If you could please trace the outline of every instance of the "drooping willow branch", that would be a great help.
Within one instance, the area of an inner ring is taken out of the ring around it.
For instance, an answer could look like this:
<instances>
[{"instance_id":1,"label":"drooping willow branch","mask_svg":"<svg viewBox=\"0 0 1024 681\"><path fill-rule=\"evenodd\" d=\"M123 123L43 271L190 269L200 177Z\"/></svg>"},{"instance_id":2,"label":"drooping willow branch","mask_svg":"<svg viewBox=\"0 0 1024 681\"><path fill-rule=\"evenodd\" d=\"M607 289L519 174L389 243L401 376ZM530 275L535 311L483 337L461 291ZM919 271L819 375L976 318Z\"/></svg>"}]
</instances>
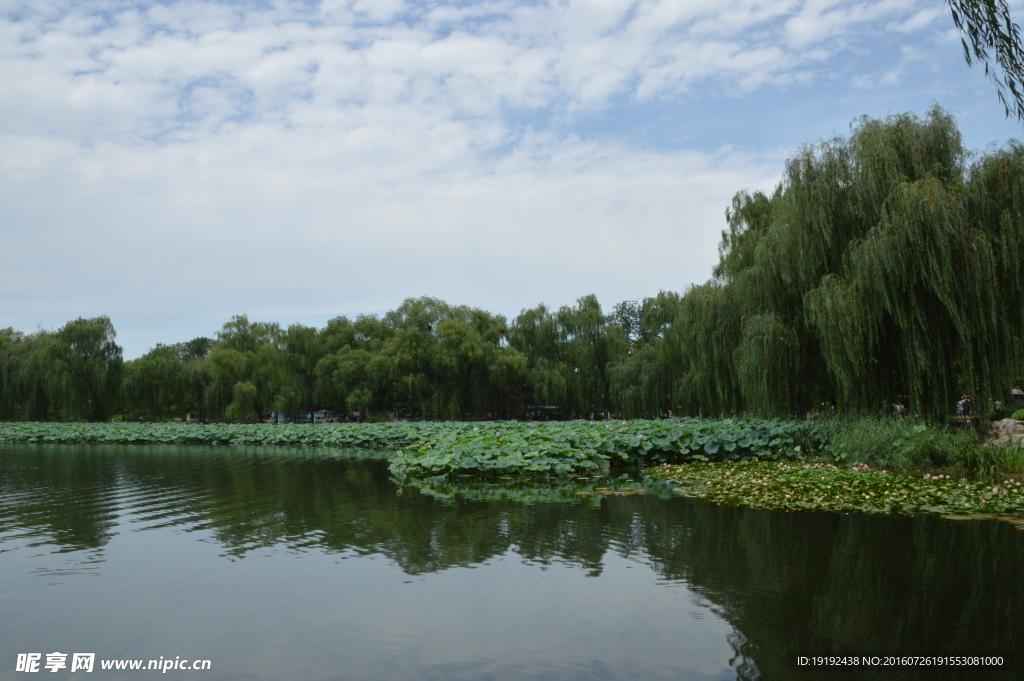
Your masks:
<instances>
[{"instance_id":1,"label":"drooping willow branch","mask_svg":"<svg viewBox=\"0 0 1024 681\"><path fill-rule=\"evenodd\" d=\"M1020 27L1013 20L1007 0L947 0L956 26L960 34L965 58L969 67L977 62L983 64L986 75L995 83L999 99L1004 107L1007 117L1014 115L1024 122L1024 47L1021 42Z\"/></svg>"}]
</instances>

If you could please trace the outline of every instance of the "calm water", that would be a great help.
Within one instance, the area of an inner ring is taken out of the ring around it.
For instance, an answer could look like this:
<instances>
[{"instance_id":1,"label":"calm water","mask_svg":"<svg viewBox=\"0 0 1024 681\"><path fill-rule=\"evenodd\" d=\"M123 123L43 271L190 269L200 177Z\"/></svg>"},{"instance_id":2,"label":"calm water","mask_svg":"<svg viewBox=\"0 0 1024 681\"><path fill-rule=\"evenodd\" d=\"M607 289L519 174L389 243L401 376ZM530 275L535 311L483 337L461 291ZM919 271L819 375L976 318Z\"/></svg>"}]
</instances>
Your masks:
<instances>
[{"instance_id":1,"label":"calm water","mask_svg":"<svg viewBox=\"0 0 1024 681\"><path fill-rule=\"evenodd\" d=\"M14 671L17 653L96 652L95 679L152 678L159 672L100 670L101 659L211 659L210 671L170 671L161 678L231 679L480 680L918 678L892 671L846 676L791 671L785 653L792 650L1024 650L1024 536L1001 523L739 510L658 495L579 497L567 488L483 485L398 487L382 462L354 452L262 448L127 446L0 446L0 679L35 678ZM1024 678L1010 674L958 674L931 670L919 678ZM68 668L41 678L73 678Z\"/></svg>"}]
</instances>

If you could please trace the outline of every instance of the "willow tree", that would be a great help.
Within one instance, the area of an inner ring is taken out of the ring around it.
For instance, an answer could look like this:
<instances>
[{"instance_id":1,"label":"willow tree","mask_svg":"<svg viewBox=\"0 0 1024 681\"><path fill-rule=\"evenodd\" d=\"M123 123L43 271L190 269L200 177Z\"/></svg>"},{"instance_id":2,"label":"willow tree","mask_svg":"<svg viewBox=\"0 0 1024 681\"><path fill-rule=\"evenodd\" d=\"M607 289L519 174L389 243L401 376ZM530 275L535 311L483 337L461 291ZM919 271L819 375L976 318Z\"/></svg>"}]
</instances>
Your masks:
<instances>
[{"instance_id":1,"label":"willow tree","mask_svg":"<svg viewBox=\"0 0 1024 681\"><path fill-rule=\"evenodd\" d=\"M679 315L670 332L666 334L664 355L670 364L680 368L674 383L674 398L680 412L697 415L727 415L741 410L743 406L734 361L734 356L742 327L742 308L733 287L714 281L704 285L691 287L682 298Z\"/></svg>"},{"instance_id":2,"label":"willow tree","mask_svg":"<svg viewBox=\"0 0 1024 681\"><path fill-rule=\"evenodd\" d=\"M172 346L158 344L156 347L137 359L126 362L124 379L122 385L122 395L130 412L154 417L160 420L169 415L181 416L187 407L188 387L184 365L176 349Z\"/></svg>"},{"instance_id":3,"label":"willow tree","mask_svg":"<svg viewBox=\"0 0 1024 681\"><path fill-rule=\"evenodd\" d=\"M738 412L783 415L801 414L827 404L873 410L898 401L936 417L949 412L959 393L998 399L1024 374L1024 147L1014 142L999 150L974 156L966 152L952 115L936 106L922 119L910 114L856 121L851 135L804 147L787 162L783 179L772 194L739 192L729 209L713 280L689 289L678 303L675 319L652 342L641 342L634 331L629 356L613 370L616 405L629 415L651 415L664 410L666 385L671 384L671 403L685 413L725 415ZM633 331L637 306L620 306L616 312Z\"/></svg>"},{"instance_id":4,"label":"willow tree","mask_svg":"<svg viewBox=\"0 0 1024 681\"><path fill-rule=\"evenodd\" d=\"M736 375L734 358L742 326L742 309L735 297L735 289L716 280L703 285L690 287L683 296L661 293L656 299L646 299L641 309L645 310L636 323L638 341L631 346L629 354L611 366L613 404L616 411L627 417L652 417L670 410L692 415L729 414L742 409L742 399Z\"/></svg>"},{"instance_id":5,"label":"willow tree","mask_svg":"<svg viewBox=\"0 0 1024 681\"><path fill-rule=\"evenodd\" d=\"M968 66L978 63L982 64L986 73L993 81L1007 117L1014 115L1020 120L1024 120L1024 47L1021 42L1020 28L1013 19L1007 0L947 0L954 22L960 34L964 55Z\"/></svg>"},{"instance_id":6,"label":"willow tree","mask_svg":"<svg viewBox=\"0 0 1024 681\"><path fill-rule=\"evenodd\" d=\"M554 312L544 305L522 311L509 330L509 344L524 356L534 405L559 406L565 414L581 415L610 408L612 404L612 368L627 352L629 331L615 321L615 314L606 315L594 294L578 298L575 305L562 307Z\"/></svg>"},{"instance_id":7,"label":"willow tree","mask_svg":"<svg viewBox=\"0 0 1024 681\"><path fill-rule=\"evenodd\" d=\"M364 415L376 406L377 412L387 407L379 378L382 373L381 363L378 358L381 348L394 334L394 329L374 315L360 315L354 321L342 316L332 319L320 333L320 338L325 354L316 364L316 396L320 404L339 413L356 412ZM402 395L409 396L409 390Z\"/></svg>"},{"instance_id":8,"label":"willow tree","mask_svg":"<svg viewBox=\"0 0 1024 681\"><path fill-rule=\"evenodd\" d=\"M1024 293L1020 268L1024 245L1024 154L1017 143L970 162L952 115L935 106L923 120L907 113L882 120L860 119L848 139L838 138L804 148L787 163L785 177L773 196L739 194L730 213L715 282L740 321L728 338L709 338L707 347L683 344L698 356L733 351L731 371L716 371L723 383L736 380L745 409L782 413L811 408L823 400L868 410L898 400L935 416L947 412L959 392L992 397L1005 394L1012 380L1021 377ZM696 322L699 328L719 326L720 322Z\"/></svg>"},{"instance_id":9,"label":"willow tree","mask_svg":"<svg viewBox=\"0 0 1024 681\"><path fill-rule=\"evenodd\" d=\"M21 364L25 342L25 335L12 328L0 329L0 420L14 420L24 417L25 401L25 394L21 378Z\"/></svg>"},{"instance_id":10,"label":"willow tree","mask_svg":"<svg viewBox=\"0 0 1024 681\"><path fill-rule=\"evenodd\" d=\"M5 329L0 334L0 386L3 392L0 408L3 418L24 419L39 421L58 420L62 418L82 418L81 414L69 412L67 403L70 390L66 380L56 371L57 343L54 332L42 330L26 335L11 329Z\"/></svg>"},{"instance_id":11,"label":"willow tree","mask_svg":"<svg viewBox=\"0 0 1024 681\"><path fill-rule=\"evenodd\" d=\"M562 306L557 316L567 348L567 358L576 377L575 388L565 406L571 411L581 415L596 410L610 409L611 383L610 367L625 354L628 344L626 334L617 326L609 324L597 297L591 294L578 299L575 306Z\"/></svg>"},{"instance_id":12,"label":"willow tree","mask_svg":"<svg viewBox=\"0 0 1024 681\"><path fill-rule=\"evenodd\" d=\"M435 297L408 298L398 308L384 316L383 323L389 330L387 339L367 366L368 374L374 381L379 398L377 409L406 409L419 412L430 418L461 419L468 413L483 414L491 409L490 367L506 325L504 317L466 306L449 305Z\"/></svg>"},{"instance_id":13,"label":"willow tree","mask_svg":"<svg viewBox=\"0 0 1024 681\"><path fill-rule=\"evenodd\" d=\"M542 303L535 308L523 310L516 318L509 332L511 346L520 352L527 360L527 374L530 387L530 398L533 405L564 405L575 389L576 376L569 357L569 348L565 342L564 333L556 314Z\"/></svg>"},{"instance_id":14,"label":"willow tree","mask_svg":"<svg viewBox=\"0 0 1024 681\"><path fill-rule=\"evenodd\" d=\"M89 319L82 318L69 322L56 332L38 340L39 347L27 367L37 377L41 376L46 386L47 397L55 412L65 419L87 419L97 421L106 421L115 413L123 375L122 349L115 341L116 332L109 318L103 316Z\"/></svg>"},{"instance_id":15,"label":"willow tree","mask_svg":"<svg viewBox=\"0 0 1024 681\"><path fill-rule=\"evenodd\" d=\"M204 398L210 380L209 367L205 360L213 343L210 338L198 337L190 341L168 345L159 344L143 356L125 363L125 370L121 390L127 413L133 416L147 416L159 419L170 417L185 417L188 411L197 411L202 419L206 417Z\"/></svg>"},{"instance_id":16,"label":"willow tree","mask_svg":"<svg viewBox=\"0 0 1024 681\"><path fill-rule=\"evenodd\" d=\"M408 298L398 307L381 318L364 315L354 321L341 317L332 320L319 336L324 355L315 364L316 394L325 404L338 410L378 415L395 410L417 412L429 418L460 419L469 414L480 416L492 412L506 413L519 410L526 387L526 363L520 353L507 345L508 328L504 317L466 306L449 304L435 297Z\"/></svg>"},{"instance_id":17,"label":"willow tree","mask_svg":"<svg viewBox=\"0 0 1024 681\"><path fill-rule=\"evenodd\" d=\"M265 413L273 409L286 384L286 361L282 347L284 334L277 323L250 322L246 315L234 317L223 326L205 361L210 379L204 400L212 413L223 413L231 421L243 421L253 418L260 422Z\"/></svg>"},{"instance_id":18,"label":"willow tree","mask_svg":"<svg viewBox=\"0 0 1024 681\"><path fill-rule=\"evenodd\" d=\"M317 399L317 365L327 352L317 328L296 324L289 326L282 339L282 359L284 372L284 380L275 401L275 410L287 413L298 412L313 412L321 407Z\"/></svg>"},{"instance_id":19,"label":"willow tree","mask_svg":"<svg viewBox=\"0 0 1024 681\"><path fill-rule=\"evenodd\" d=\"M681 311L681 297L678 293L661 291L657 296L645 298L641 301L625 301L616 305L607 320L610 324L618 327L628 343L628 352L620 354L618 360L611 363L609 370L611 401L616 412L626 417L633 418L665 413L677 409L675 377L682 373L681 358L671 354L675 346L664 342L665 337L673 332L673 326Z\"/></svg>"},{"instance_id":20,"label":"willow tree","mask_svg":"<svg viewBox=\"0 0 1024 681\"><path fill-rule=\"evenodd\" d=\"M839 268L825 277L806 299L807 318L821 340L822 353L844 401L867 407L904 395L916 409L936 415L948 412L957 392L996 398L1007 393L1013 380L1022 376L1022 292L1020 264L1024 248L1024 154L1016 143L994 153L980 156L970 167L952 116L935 108L924 122L906 114L881 121L863 121L850 142L855 173L854 186L861 190L855 206L876 219L865 236L851 240Z\"/></svg>"}]
</instances>

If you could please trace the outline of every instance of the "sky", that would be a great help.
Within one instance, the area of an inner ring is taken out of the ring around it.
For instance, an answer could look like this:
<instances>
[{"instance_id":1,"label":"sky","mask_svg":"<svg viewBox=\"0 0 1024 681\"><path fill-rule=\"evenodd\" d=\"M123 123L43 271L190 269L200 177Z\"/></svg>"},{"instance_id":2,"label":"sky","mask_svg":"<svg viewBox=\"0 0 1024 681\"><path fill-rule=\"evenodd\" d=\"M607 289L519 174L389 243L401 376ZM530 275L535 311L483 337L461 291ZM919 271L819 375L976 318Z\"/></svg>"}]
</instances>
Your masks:
<instances>
[{"instance_id":1,"label":"sky","mask_svg":"<svg viewBox=\"0 0 1024 681\"><path fill-rule=\"evenodd\" d=\"M770 190L780 181L786 159L802 146L848 133L855 119L910 112L922 115L935 103L954 112L968 148L982 150L1022 136L1022 124L1007 117L981 67L968 68L947 5L939 0L507 0L416 2L405 0L246 1L0 0L0 326L25 331L57 328L73 318L110 316L128 360L157 345L213 335L231 317L322 326L333 316L385 312L410 297L431 296L512 317L541 303L557 308L593 292L607 309L616 303L703 283L711 276L726 210L737 191Z\"/></svg>"}]
</instances>

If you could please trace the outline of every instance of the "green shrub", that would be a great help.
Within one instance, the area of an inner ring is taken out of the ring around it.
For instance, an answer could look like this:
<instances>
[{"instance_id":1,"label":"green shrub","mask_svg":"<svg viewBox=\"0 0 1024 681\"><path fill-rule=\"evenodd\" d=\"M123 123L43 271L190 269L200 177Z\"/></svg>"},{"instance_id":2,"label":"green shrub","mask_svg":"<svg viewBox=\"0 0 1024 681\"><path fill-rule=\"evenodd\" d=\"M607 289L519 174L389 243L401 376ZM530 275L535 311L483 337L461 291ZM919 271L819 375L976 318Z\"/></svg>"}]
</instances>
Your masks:
<instances>
[{"instance_id":1,"label":"green shrub","mask_svg":"<svg viewBox=\"0 0 1024 681\"><path fill-rule=\"evenodd\" d=\"M1015 412L1011 415L1011 418L1017 420L1024 420L1024 409L1020 409Z\"/></svg>"},{"instance_id":2,"label":"green shrub","mask_svg":"<svg viewBox=\"0 0 1024 681\"><path fill-rule=\"evenodd\" d=\"M1002 447L982 446L972 434L962 432L949 438L948 446L945 453L948 463L958 470L968 475L979 477L989 477L997 474L1001 471L1006 471L1006 453Z\"/></svg>"},{"instance_id":3,"label":"green shrub","mask_svg":"<svg viewBox=\"0 0 1024 681\"><path fill-rule=\"evenodd\" d=\"M886 468L910 468L937 462L930 461L929 450L921 441L920 434L927 432L927 427L922 424L900 419L882 419L866 417L838 417L829 420L826 426L829 442L825 452L835 461L850 464L867 464L873 467Z\"/></svg>"},{"instance_id":4,"label":"green shrub","mask_svg":"<svg viewBox=\"0 0 1024 681\"><path fill-rule=\"evenodd\" d=\"M989 478L1024 472L1024 449L1017 447L983 446L973 433L964 431L954 432L903 419L880 419L865 417L850 418L842 417L830 420L827 425L829 441L825 453L835 461L850 464L866 464L872 467L907 471L928 468L951 468L965 475L981 478Z\"/></svg>"},{"instance_id":5,"label":"green shrub","mask_svg":"<svg viewBox=\"0 0 1024 681\"><path fill-rule=\"evenodd\" d=\"M968 444L961 442L953 443L954 435L929 427L923 423L901 419L879 419L866 417L833 419L828 422L828 445L825 452L834 459L849 464L866 464L873 467L903 469L940 467L948 464L953 451ZM974 438L965 433L970 440Z\"/></svg>"}]
</instances>

